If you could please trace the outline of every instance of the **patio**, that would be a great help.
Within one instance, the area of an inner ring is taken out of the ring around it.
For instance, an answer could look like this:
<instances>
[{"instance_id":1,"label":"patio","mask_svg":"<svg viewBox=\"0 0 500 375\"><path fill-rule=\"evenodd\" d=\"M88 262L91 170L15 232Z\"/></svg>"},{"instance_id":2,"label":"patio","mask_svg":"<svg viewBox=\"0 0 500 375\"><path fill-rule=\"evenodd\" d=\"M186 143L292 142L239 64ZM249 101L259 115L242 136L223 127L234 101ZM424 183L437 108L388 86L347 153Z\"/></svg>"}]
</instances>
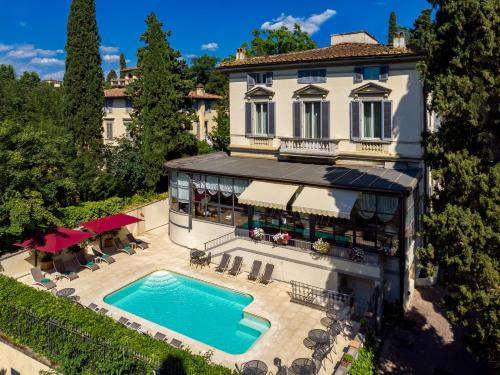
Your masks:
<instances>
[{"instance_id":1,"label":"patio","mask_svg":"<svg viewBox=\"0 0 500 375\"><path fill-rule=\"evenodd\" d=\"M79 278L72 281L64 279L57 281L57 289L74 288L82 304L87 306L92 303L105 307L116 320L122 316L139 323L152 334L158 331L165 333L170 341L173 337L180 340L194 353L213 350L212 361L223 364L231 368L251 360L259 360L266 363L270 371L275 372L274 359L279 358L282 364L289 366L296 358L311 358L312 350L305 347L304 340L312 329L325 329L320 320L325 317L325 312L290 302L290 284L276 281L266 287L248 282L244 273L234 279L214 272L214 267L197 268L189 266L189 250L174 244L168 239L167 226L149 232L141 237L151 244L145 251L138 250L137 254L130 256L122 253L114 255L117 261L112 265L101 264L101 269L95 272L84 270L79 272ZM173 271L252 295L254 300L245 311L268 319L271 323L271 328L243 355L231 355L123 311L104 303L103 298L110 293L154 271L163 269ZM17 277L21 281L30 285L34 284L28 270L33 266L25 260L27 253L22 253L4 262L5 274ZM348 344L348 339L338 336L335 348L336 353L332 351L333 362L325 361L326 369L322 368L319 374L331 374Z\"/></svg>"}]
</instances>

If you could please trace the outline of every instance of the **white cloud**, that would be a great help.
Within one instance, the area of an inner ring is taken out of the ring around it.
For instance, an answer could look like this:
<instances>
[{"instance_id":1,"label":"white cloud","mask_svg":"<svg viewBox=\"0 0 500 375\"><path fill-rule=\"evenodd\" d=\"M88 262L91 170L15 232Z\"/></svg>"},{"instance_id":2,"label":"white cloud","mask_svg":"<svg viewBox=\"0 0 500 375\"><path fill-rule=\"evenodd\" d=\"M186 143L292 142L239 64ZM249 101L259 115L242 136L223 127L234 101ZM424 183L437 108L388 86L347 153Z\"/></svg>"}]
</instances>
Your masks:
<instances>
[{"instance_id":1,"label":"white cloud","mask_svg":"<svg viewBox=\"0 0 500 375\"><path fill-rule=\"evenodd\" d=\"M273 30L278 29L284 26L285 27L290 30L293 30L295 24L301 25L301 29L311 35L317 32L320 28L322 24L332 17L337 13L335 10L330 9L326 9L325 11L319 14L314 14L307 18L303 17L295 17L291 15L286 15L283 13L277 18L276 18L271 21L267 21L262 24L261 28L265 30Z\"/></svg>"},{"instance_id":2,"label":"white cloud","mask_svg":"<svg viewBox=\"0 0 500 375\"><path fill-rule=\"evenodd\" d=\"M0 43L0 52L3 52L11 50L13 47L14 46L3 44L4 43Z\"/></svg>"},{"instance_id":3,"label":"white cloud","mask_svg":"<svg viewBox=\"0 0 500 375\"><path fill-rule=\"evenodd\" d=\"M118 56L120 55L112 54L106 54L104 55L103 56L103 60L106 62L118 62L120 57Z\"/></svg>"},{"instance_id":4,"label":"white cloud","mask_svg":"<svg viewBox=\"0 0 500 375\"><path fill-rule=\"evenodd\" d=\"M209 42L211 43L202 44L201 47L202 50L214 51L218 49L219 47L218 43L214 42Z\"/></svg>"},{"instance_id":5,"label":"white cloud","mask_svg":"<svg viewBox=\"0 0 500 375\"><path fill-rule=\"evenodd\" d=\"M51 72L44 74L43 74L41 78L44 80L52 79L55 80L63 80L64 76L64 70L60 70L62 71Z\"/></svg>"},{"instance_id":6,"label":"white cloud","mask_svg":"<svg viewBox=\"0 0 500 375\"><path fill-rule=\"evenodd\" d=\"M54 56L64 52L62 49L50 50L35 48L33 44L23 44L21 45L9 46L12 47L8 49L7 57L23 59L26 58L32 58L37 56L48 57Z\"/></svg>"},{"instance_id":7,"label":"white cloud","mask_svg":"<svg viewBox=\"0 0 500 375\"><path fill-rule=\"evenodd\" d=\"M26 27L27 26L26 22L22 21L20 21L19 24L20 27Z\"/></svg>"},{"instance_id":8,"label":"white cloud","mask_svg":"<svg viewBox=\"0 0 500 375\"><path fill-rule=\"evenodd\" d=\"M45 58L40 58L36 57L38 58L33 58L30 62L31 64L40 65L51 66L60 65L64 65L65 63L65 61L60 59L52 58L43 57Z\"/></svg>"},{"instance_id":9,"label":"white cloud","mask_svg":"<svg viewBox=\"0 0 500 375\"><path fill-rule=\"evenodd\" d=\"M107 46L101 45L103 46L100 46L101 51L106 54L110 54L117 53L119 51L119 47Z\"/></svg>"}]
</instances>

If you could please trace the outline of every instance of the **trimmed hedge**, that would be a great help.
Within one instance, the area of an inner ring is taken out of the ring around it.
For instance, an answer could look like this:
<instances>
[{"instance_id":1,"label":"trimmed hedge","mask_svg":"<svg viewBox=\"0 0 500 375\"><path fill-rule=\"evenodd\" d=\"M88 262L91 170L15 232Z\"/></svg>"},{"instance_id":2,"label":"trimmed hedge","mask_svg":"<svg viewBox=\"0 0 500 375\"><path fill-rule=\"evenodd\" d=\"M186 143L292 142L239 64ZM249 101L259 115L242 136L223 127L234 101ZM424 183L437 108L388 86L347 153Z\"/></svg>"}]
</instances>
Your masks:
<instances>
[{"instance_id":1,"label":"trimmed hedge","mask_svg":"<svg viewBox=\"0 0 500 375\"><path fill-rule=\"evenodd\" d=\"M202 356L183 350L172 347L147 335L140 334L125 327L108 317L97 314L64 298L59 298L48 292L36 290L9 277L0 275L0 330L4 332L19 344L27 346L58 364L61 371L67 375L85 373L90 373L89 368L100 369L94 373L119 374L149 374L160 363L162 374L184 374L231 375L234 371L219 365L210 363ZM118 349L115 357L95 352L103 348L103 343L109 343L114 348L121 348L132 351L145 358L132 358L122 359ZM59 326L70 327L74 334L65 328L59 330ZM80 332L88 333L83 341ZM51 322L57 322L56 326Z\"/></svg>"}]
</instances>

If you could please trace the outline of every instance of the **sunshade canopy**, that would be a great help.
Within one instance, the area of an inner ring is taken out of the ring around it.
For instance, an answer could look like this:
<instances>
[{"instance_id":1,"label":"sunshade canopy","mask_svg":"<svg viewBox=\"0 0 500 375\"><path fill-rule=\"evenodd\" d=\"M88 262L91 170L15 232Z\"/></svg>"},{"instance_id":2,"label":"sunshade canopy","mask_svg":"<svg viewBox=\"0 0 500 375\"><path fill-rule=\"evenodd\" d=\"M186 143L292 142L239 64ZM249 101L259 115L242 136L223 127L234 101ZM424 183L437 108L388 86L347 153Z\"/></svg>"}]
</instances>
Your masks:
<instances>
[{"instance_id":1,"label":"sunshade canopy","mask_svg":"<svg viewBox=\"0 0 500 375\"><path fill-rule=\"evenodd\" d=\"M353 191L312 187L305 186L292 205L292 211L310 214L349 219L353 207L358 197L358 193Z\"/></svg>"},{"instance_id":2,"label":"sunshade canopy","mask_svg":"<svg viewBox=\"0 0 500 375\"><path fill-rule=\"evenodd\" d=\"M19 243L13 244L16 246L33 249L49 253L57 253L68 247L72 246L92 237L93 237L93 234L77 230L60 227L54 231L46 234L29 239Z\"/></svg>"},{"instance_id":3,"label":"sunshade canopy","mask_svg":"<svg viewBox=\"0 0 500 375\"><path fill-rule=\"evenodd\" d=\"M251 182L249 186L244 190L238 198L238 202L241 204L286 210L286 206L298 188L298 185L285 184L270 182L258 181L256 180Z\"/></svg>"},{"instance_id":4,"label":"sunshade canopy","mask_svg":"<svg viewBox=\"0 0 500 375\"><path fill-rule=\"evenodd\" d=\"M91 230L97 234L107 232L131 224L138 222L142 220L133 216L127 215L122 213L104 217L90 221L81 223L81 227L82 226Z\"/></svg>"}]
</instances>

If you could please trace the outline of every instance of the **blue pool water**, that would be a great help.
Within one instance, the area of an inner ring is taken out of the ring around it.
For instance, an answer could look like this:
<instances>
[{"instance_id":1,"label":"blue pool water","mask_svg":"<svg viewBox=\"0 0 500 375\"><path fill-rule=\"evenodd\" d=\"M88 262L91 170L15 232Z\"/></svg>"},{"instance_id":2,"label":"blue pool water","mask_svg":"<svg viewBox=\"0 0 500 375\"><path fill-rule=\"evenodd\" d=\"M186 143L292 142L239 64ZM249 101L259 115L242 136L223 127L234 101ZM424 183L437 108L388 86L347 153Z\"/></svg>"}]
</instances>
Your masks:
<instances>
[{"instance_id":1,"label":"blue pool water","mask_svg":"<svg viewBox=\"0 0 500 375\"><path fill-rule=\"evenodd\" d=\"M270 327L270 323L266 320L244 313L244 308L252 302L253 298L249 295L239 293L172 272L164 271L157 271L105 297L104 302L214 347L231 354L241 354L247 351Z\"/></svg>"}]
</instances>

